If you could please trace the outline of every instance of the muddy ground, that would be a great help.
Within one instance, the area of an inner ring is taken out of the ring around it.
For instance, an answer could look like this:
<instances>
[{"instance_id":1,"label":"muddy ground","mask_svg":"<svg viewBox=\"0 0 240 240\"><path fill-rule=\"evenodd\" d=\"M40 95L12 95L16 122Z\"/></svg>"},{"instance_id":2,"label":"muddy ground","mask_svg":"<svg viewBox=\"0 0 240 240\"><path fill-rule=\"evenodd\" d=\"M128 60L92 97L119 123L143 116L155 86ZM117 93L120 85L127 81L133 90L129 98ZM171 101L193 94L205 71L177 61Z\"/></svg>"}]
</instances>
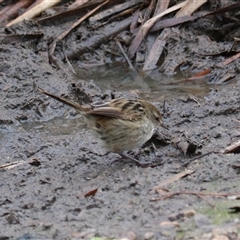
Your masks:
<instances>
[{"instance_id":1,"label":"muddy ground","mask_svg":"<svg viewBox=\"0 0 240 240\"><path fill-rule=\"evenodd\" d=\"M237 76L231 83L223 85L209 85L205 83L195 84L195 88L204 89L204 93L198 91L189 93L184 83L184 89L181 93L181 86L177 85L160 93L157 90L140 95L152 101L163 112L164 122L169 128L169 130L159 128L153 139L155 149L151 141L141 148L130 153L141 161L157 163L155 167L141 168L132 163L111 162L120 158L117 154L108 153L98 145L96 140L85 126L80 115L73 110L33 91L33 80L40 86L56 94L64 94L74 98L74 89L81 88L95 101L108 99L112 97L131 96L135 98L141 91L121 91L118 87L107 89L99 87L97 76L91 79L80 79L69 72L66 65L66 71L52 67L46 60L46 56L34 51L26 44L4 44L0 46L1 55L0 96L0 117L1 165L20 161L18 165L0 168L0 239L89 239L94 237L140 239L240 239L239 212L231 213L230 207L240 207L239 199L221 196L218 194L240 195L239 154L226 154L220 153L229 145L240 139L240 82ZM194 154L185 153L178 147L181 142L188 142L197 147ZM192 158L212 151L216 152L190 162ZM171 193L180 193L164 199L153 200ZM214 194L211 196L196 196L200 192ZM182 178L177 175L184 173ZM90 192L97 189L95 194Z\"/></svg>"}]
</instances>

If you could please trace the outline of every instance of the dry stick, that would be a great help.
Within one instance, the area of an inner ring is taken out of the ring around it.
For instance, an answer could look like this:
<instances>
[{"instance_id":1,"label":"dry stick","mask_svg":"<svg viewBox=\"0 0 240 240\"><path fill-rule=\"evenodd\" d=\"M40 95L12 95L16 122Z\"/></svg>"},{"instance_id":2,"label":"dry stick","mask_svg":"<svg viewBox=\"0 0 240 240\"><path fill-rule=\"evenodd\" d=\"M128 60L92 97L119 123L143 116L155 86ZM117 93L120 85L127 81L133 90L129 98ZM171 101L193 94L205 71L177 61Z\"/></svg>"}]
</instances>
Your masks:
<instances>
[{"instance_id":1,"label":"dry stick","mask_svg":"<svg viewBox=\"0 0 240 240\"><path fill-rule=\"evenodd\" d=\"M205 13L197 13L196 15L192 16L182 16L184 17L179 16L176 19L175 17L166 19L165 20L157 21L150 30L150 32L154 32L160 30L164 28L168 28L174 26L187 22L193 21L197 19L202 18L209 16L227 12L231 11L235 11L240 8L240 3L236 3L238 4L234 4L227 7L223 7L223 8Z\"/></svg>"},{"instance_id":2,"label":"dry stick","mask_svg":"<svg viewBox=\"0 0 240 240\"><path fill-rule=\"evenodd\" d=\"M163 33L165 34L160 34L155 40L152 46L148 46L151 48L148 51L149 53L145 60L144 65L142 69L144 71L148 69L153 69L158 67L156 65L158 61L160 56L161 56L164 49L165 44L166 46L166 42L164 39L166 34L167 37L169 35L167 34ZM156 8L155 12L159 14L160 13L166 11L169 5L170 0L166 1L158 1L158 11ZM154 16L158 15L154 13Z\"/></svg>"},{"instance_id":3,"label":"dry stick","mask_svg":"<svg viewBox=\"0 0 240 240\"><path fill-rule=\"evenodd\" d=\"M201 158L205 156L209 155L213 153L216 154L221 152L218 151L210 151L210 152L203 154L199 156L193 158L186 162L187 163L182 164L181 168L182 167L187 167L191 162Z\"/></svg>"},{"instance_id":4,"label":"dry stick","mask_svg":"<svg viewBox=\"0 0 240 240\"><path fill-rule=\"evenodd\" d=\"M24 164L28 164L32 165L37 162L39 163L40 162L36 159L31 159L27 161L22 160L9 163L1 165L0 164L0 169L6 169L8 170L21 165Z\"/></svg>"},{"instance_id":5,"label":"dry stick","mask_svg":"<svg viewBox=\"0 0 240 240\"><path fill-rule=\"evenodd\" d=\"M37 33L31 34L32 33L28 34L0 34L0 39L1 43L6 43L10 44L22 42L30 41L43 37L43 33Z\"/></svg>"},{"instance_id":6,"label":"dry stick","mask_svg":"<svg viewBox=\"0 0 240 240\"><path fill-rule=\"evenodd\" d=\"M227 59L223 62L222 63L223 66L227 65L232 62L239 58L240 57L240 53L238 53L234 55Z\"/></svg>"},{"instance_id":7,"label":"dry stick","mask_svg":"<svg viewBox=\"0 0 240 240\"><path fill-rule=\"evenodd\" d=\"M1 17L4 17L1 15L4 15L7 11L8 14L6 15L9 15L9 10L14 6L13 2L12 4L10 4L4 7L0 10L0 20L3 21L5 20Z\"/></svg>"},{"instance_id":8,"label":"dry stick","mask_svg":"<svg viewBox=\"0 0 240 240\"><path fill-rule=\"evenodd\" d=\"M3 8L0 12L0 22L5 22L5 21L15 17L18 16L19 10L19 9L23 8L23 9L28 7L28 6L32 4L33 0L23 0L25 1L21 1L14 4L11 4Z\"/></svg>"},{"instance_id":9,"label":"dry stick","mask_svg":"<svg viewBox=\"0 0 240 240\"><path fill-rule=\"evenodd\" d=\"M71 70L74 74L77 74L72 65L68 59L68 58L66 54L64 46L62 44L62 49L64 57Z\"/></svg>"},{"instance_id":10,"label":"dry stick","mask_svg":"<svg viewBox=\"0 0 240 240\"><path fill-rule=\"evenodd\" d=\"M121 44L117 39L116 42L118 46L125 58L128 63L128 64L130 67L132 69L136 71L131 62L123 48Z\"/></svg>"},{"instance_id":11,"label":"dry stick","mask_svg":"<svg viewBox=\"0 0 240 240\"><path fill-rule=\"evenodd\" d=\"M200 198L201 198L205 201L211 206L215 208L216 206L213 204L206 198L199 194L196 195Z\"/></svg>"},{"instance_id":12,"label":"dry stick","mask_svg":"<svg viewBox=\"0 0 240 240\"><path fill-rule=\"evenodd\" d=\"M30 19L37 15L43 11L55 5L61 1L62 0L56 0L52 1L46 0L44 0L37 5L30 9L26 12L21 15L17 18L12 21L5 26L8 27L9 27L20 22L24 20Z\"/></svg>"},{"instance_id":13,"label":"dry stick","mask_svg":"<svg viewBox=\"0 0 240 240\"><path fill-rule=\"evenodd\" d=\"M136 52L142 41L145 37L150 29L154 24L157 21L162 17L165 15L185 6L188 2L188 0L187 0L172 7L163 12L156 16L150 19L142 26L131 44L129 48L128 53L130 59L133 58L133 57Z\"/></svg>"},{"instance_id":14,"label":"dry stick","mask_svg":"<svg viewBox=\"0 0 240 240\"><path fill-rule=\"evenodd\" d=\"M80 8L87 7L91 5L96 4L104 1L102 0L78 0L74 1L71 5L69 5L68 9Z\"/></svg>"},{"instance_id":15,"label":"dry stick","mask_svg":"<svg viewBox=\"0 0 240 240\"><path fill-rule=\"evenodd\" d=\"M155 8L156 8L156 0L152 0L150 3L150 4L146 10L144 16L142 20L142 24L144 24L150 17L150 16Z\"/></svg>"},{"instance_id":16,"label":"dry stick","mask_svg":"<svg viewBox=\"0 0 240 240\"><path fill-rule=\"evenodd\" d=\"M116 21L120 18L122 18L126 16L127 14L127 16L131 15L135 15L134 14L137 8L138 10L139 6L134 6L136 7L130 8L117 14L113 16L108 19L107 20L107 21L99 25L99 26L103 26L107 24L116 20Z\"/></svg>"},{"instance_id":17,"label":"dry stick","mask_svg":"<svg viewBox=\"0 0 240 240\"><path fill-rule=\"evenodd\" d=\"M141 6L138 5L128 9L113 16L108 19L107 22L100 25L101 27L104 24L106 24L114 21L120 18L131 15L135 15L134 14L137 10L138 9L143 7L140 7L145 5L143 4L139 5Z\"/></svg>"},{"instance_id":18,"label":"dry stick","mask_svg":"<svg viewBox=\"0 0 240 240\"><path fill-rule=\"evenodd\" d=\"M32 1L33 3L27 8L25 12L26 12L34 7L38 5L39 8L41 5L41 3L46 2L45 0L35 0L37 1ZM54 2L53 0L52 2Z\"/></svg>"},{"instance_id":19,"label":"dry stick","mask_svg":"<svg viewBox=\"0 0 240 240\"><path fill-rule=\"evenodd\" d=\"M112 15L116 14L120 12L122 12L130 8L140 4L142 3L142 0L130 0L132 1L127 1L124 3L116 5L111 7L111 10L107 9L105 10L103 9L100 13L96 14L93 16L89 18L89 20L90 22L102 20L103 19L111 16Z\"/></svg>"},{"instance_id":20,"label":"dry stick","mask_svg":"<svg viewBox=\"0 0 240 240\"><path fill-rule=\"evenodd\" d=\"M233 143L229 146L228 146L225 148L223 153L240 153L240 140L238 140L238 141Z\"/></svg>"},{"instance_id":21,"label":"dry stick","mask_svg":"<svg viewBox=\"0 0 240 240\"><path fill-rule=\"evenodd\" d=\"M138 11L137 9L133 15L133 18L131 23L130 26L130 32L133 33L135 32L133 31L137 29L139 14L140 16L140 11L138 8Z\"/></svg>"},{"instance_id":22,"label":"dry stick","mask_svg":"<svg viewBox=\"0 0 240 240\"><path fill-rule=\"evenodd\" d=\"M128 17L123 19L123 20L116 22L116 24L108 25L103 27L99 29L97 29L97 34L95 34L89 39L83 40L77 50L71 51L67 52L67 58L71 60L76 59L83 54L87 52L94 51L98 46L112 38L116 36L116 35L129 27L133 18L134 17L130 16Z\"/></svg>"},{"instance_id":23,"label":"dry stick","mask_svg":"<svg viewBox=\"0 0 240 240\"><path fill-rule=\"evenodd\" d=\"M166 1L158 0L155 10L154 14L152 15L155 16L166 10L168 8L170 1L171 0L164 0Z\"/></svg>"},{"instance_id":24,"label":"dry stick","mask_svg":"<svg viewBox=\"0 0 240 240\"><path fill-rule=\"evenodd\" d=\"M176 195L180 195L184 194L189 195L204 196L219 197L223 197L236 196L240 196L240 193L211 193L197 192L193 192L182 191L178 192L174 192L158 198L153 198L149 200L151 201L155 201L164 200L172 197Z\"/></svg>"},{"instance_id":25,"label":"dry stick","mask_svg":"<svg viewBox=\"0 0 240 240\"><path fill-rule=\"evenodd\" d=\"M87 18L95 12L104 5L110 1L111 0L108 0L98 6L81 18L76 22L67 30L58 36L51 45L49 52L49 58L52 58L50 59L56 61L56 59L53 55L53 53L55 49L57 41L61 40L71 32L69 31L71 31L77 26L81 23Z\"/></svg>"},{"instance_id":26,"label":"dry stick","mask_svg":"<svg viewBox=\"0 0 240 240\"><path fill-rule=\"evenodd\" d=\"M95 0L94 0L95 2L90 3L90 1L88 0L88 3L86 4L81 5L74 7L76 8L72 8L69 6L66 10L58 12L50 16L46 16L36 19L36 22L40 24L46 21L52 21L57 22L59 18L61 22L62 17L63 18L68 19L70 15L70 18L74 15L78 14L79 12L81 15L82 11L83 11L87 10L85 11L88 12L87 7L94 4L95 5L100 2L104 2L104 0L99 0L101 1Z\"/></svg>"},{"instance_id":27,"label":"dry stick","mask_svg":"<svg viewBox=\"0 0 240 240\"><path fill-rule=\"evenodd\" d=\"M156 64L162 54L162 52L166 44L165 38L166 39L170 33L170 29L167 28L166 27L158 37L153 45L153 46L145 62L143 67L143 71L151 70L155 68L157 68ZM191 15L194 11L206 2L208 0L203 0L198 2L194 1L188 1L188 3L183 6L178 12L175 17L178 18L178 17L182 17L187 15Z\"/></svg>"},{"instance_id":28,"label":"dry stick","mask_svg":"<svg viewBox=\"0 0 240 240\"><path fill-rule=\"evenodd\" d=\"M16 10L12 10L14 6L14 4L10 4L6 6L0 10L0 18L1 26L5 25L1 23L5 23L3 22L6 21L10 16L11 15L16 12L14 11Z\"/></svg>"},{"instance_id":29,"label":"dry stick","mask_svg":"<svg viewBox=\"0 0 240 240\"><path fill-rule=\"evenodd\" d=\"M21 164L26 163L26 161L25 163L22 159L21 161L18 161L14 162L1 165L0 164L0 169L7 169L12 168L16 166Z\"/></svg>"},{"instance_id":30,"label":"dry stick","mask_svg":"<svg viewBox=\"0 0 240 240\"><path fill-rule=\"evenodd\" d=\"M176 17L188 16L192 14L194 12L200 7L208 1L208 0L195 1L191 0L187 2L189 3L187 4L181 8L179 12L176 15Z\"/></svg>"},{"instance_id":31,"label":"dry stick","mask_svg":"<svg viewBox=\"0 0 240 240\"><path fill-rule=\"evenodd\" d=\"M133 76L135 81L136 81L141 85L142 89L143 90L148 91L150 90L148 86L145 81L141 78L136 70L132 64L130 58L129 60L128 56L124 50L121 44L117 39L116 42L121 51L129 65L133 72L132 73Z\"/></svg>"},{"instance_id":32,"label":"dry stick","mask_svg":"<svg viewBox=\"0 0 240 240\"><path fill-rule=\"evenodd\" d=\"M150 70L158 67L156 65L159 59L159 56L161 56L163 51L166 44L166 42L164 38L169 35L170 31L167 30L169 29L164 29L164 30L162 33L164 32L164 34L160 34L155 41L145 62L142 70L145 71Z\"/></svg>"},{"instance_id":33,"label":"dry stick","mask_svg":"<svg viewBox=\"0 0 240 240\"><path fill-rule=\"evenodd\" d=\"M196 20L197 19L204 17L206 15L200 14L192 16L187 16L175 18L175 17L162 20L155 23L152 27L149 32L155 32L160 30L166 28L174 27L180 24Z\"/></svg>"},{"instance_id":34,"label":"dry stick","mask_svg":"<svg viewBox=\"0 0 240 240\"><path fill-rule=\"evenodd\" d=\"M195 170L185 170L181 172L169 177L161 182L161 183L154 187L153 188L152 190L154 191L158 191L158 189L162 189L164 186L172 183L179 180L180 179L189 175L195 172Z\"/></svg>"}]
</instances>

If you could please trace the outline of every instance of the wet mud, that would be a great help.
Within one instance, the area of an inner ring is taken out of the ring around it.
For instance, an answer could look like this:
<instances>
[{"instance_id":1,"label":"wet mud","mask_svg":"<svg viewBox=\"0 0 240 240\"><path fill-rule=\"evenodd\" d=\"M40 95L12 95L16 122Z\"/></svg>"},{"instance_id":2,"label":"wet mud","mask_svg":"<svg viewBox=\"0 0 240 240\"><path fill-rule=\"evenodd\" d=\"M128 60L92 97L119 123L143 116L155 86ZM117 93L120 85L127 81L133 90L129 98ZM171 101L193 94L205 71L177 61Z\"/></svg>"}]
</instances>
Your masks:
<instances>
[{"instance_id":1,"label":"wet mud","mask_svg":"<svg viewBox=\"0 0 240 240\"><path fill-rule=\"evenodd\" d=\"M0 116L1 165L0 174L0 239L90 239L91 237L114 238L118 239L125 236L129 239L200 239L199 236L209 239L219 239L224 236L228 239L239 239L239 213L230 213L230 207L239 206L240 185L239 170L239 154L224 154L224 149L231 144L238 141L240 136L240 84L237 78L229 84L221 85L207 85L204 94L193 94L185 91L181 94L160 94L148 92L142 95L137 91L125 91L101 88L94 79L81 81L67 71L58 70L50 66L44 57L21 44L1 45ZM141 148L133 150L130 154L141 161L157 163L155 167L141 168L132 163L112 162L119 159L119 155L107 152L98 145L97 141L82 121L82 118L75 110L33 91L33 81L50 92L76 98L73 89L76 86L86 92L92 101L100 101L122 96L135 98L138 94L151 100L162 112L164 123L170 129L158 128L153 138ZM186 150L191 143L195 147L193 152ZM229 198L221 195L229 193ZM170 193L179 193L170 197ZM208 153L204 158L199 156ZM203 196L199 193L210 193ZM200 157L192 161L196 156Z\"/></svg>"}]
</instances>

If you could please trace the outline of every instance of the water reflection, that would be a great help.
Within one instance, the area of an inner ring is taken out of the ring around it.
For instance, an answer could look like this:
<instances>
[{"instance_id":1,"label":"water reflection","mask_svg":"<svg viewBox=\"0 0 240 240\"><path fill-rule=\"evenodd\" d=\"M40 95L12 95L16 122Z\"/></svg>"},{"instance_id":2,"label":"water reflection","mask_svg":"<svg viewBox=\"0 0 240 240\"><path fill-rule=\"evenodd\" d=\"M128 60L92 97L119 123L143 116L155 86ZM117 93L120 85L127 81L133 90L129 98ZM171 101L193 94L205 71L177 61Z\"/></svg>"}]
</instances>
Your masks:
<instances>
[{"instance_id":1,"label":"water reflection","mask_svg":"<svg viewBox=\"0 0 240 240\"><path fill-rule=\"evenodd\" d=\"M208 93L209 89L209 85L207 84L205 79L186 81L186 77L179 73L172 76L168 76L164 75L157 69L150 72L146 75L145 73L137 72L128 68L129 67L122 63L115 63L86 69L80 69L76 70L77 74L77 79L93 79L96 83L103 91L108 89L120 91L138 90L138 92L141 97L149 100L154 99L155 101L159 100L163 98L169 98L186 95L190 94L200 96L204 96Z\"/></svg>"},{"instance_id":2,"label":"water reflection","mask_svg":"<svg viewBox=\"0 0 240 240\"><path fill-rule=\"evenodd\" d=\"M48 132L52 135L69 135L73 132L77 130L80 131L86 128L86 125L83 120L81 116L79 114L79 118L75 118L73 119L62 117L60 116L45 122L29 122L23 123L21 124L21 128L27 132L33 131L42 132Z\"/></svg>"}]
</instances>

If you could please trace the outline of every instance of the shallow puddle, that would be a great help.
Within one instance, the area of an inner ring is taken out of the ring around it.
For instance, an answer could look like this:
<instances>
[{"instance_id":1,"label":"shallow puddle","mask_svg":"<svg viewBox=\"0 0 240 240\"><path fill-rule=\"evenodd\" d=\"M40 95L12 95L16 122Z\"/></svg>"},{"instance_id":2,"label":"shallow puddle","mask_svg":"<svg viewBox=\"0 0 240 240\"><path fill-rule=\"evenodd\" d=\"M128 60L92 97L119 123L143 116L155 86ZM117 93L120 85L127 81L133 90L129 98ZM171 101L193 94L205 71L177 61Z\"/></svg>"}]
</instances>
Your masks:
<instances>
[{"instance_id":1,"label":"shallow puddle","mask_svg":"<svg viewBox=\"0 0 240 240\"><path fill-rule=\"evenodd\" d=\"M173 76L168 76L164 75L157 69L146 75L141 76L141 75L128 68L127 66L121 63L117 63L113 64L107 64L103 66L96 67L85 70L77 70L77 75L76 79L84 79L87 81L93 78L95 82L103 91L107 90L118 91L136 91L141 98L152 101L157 101L163 99L192 94L198 96L205 96L209 91L209 84L207 84L207 80L202 79L198 80L186 81L187 77L186 77L179 73L177 73Z\"/></svg>"}]
</instances>

